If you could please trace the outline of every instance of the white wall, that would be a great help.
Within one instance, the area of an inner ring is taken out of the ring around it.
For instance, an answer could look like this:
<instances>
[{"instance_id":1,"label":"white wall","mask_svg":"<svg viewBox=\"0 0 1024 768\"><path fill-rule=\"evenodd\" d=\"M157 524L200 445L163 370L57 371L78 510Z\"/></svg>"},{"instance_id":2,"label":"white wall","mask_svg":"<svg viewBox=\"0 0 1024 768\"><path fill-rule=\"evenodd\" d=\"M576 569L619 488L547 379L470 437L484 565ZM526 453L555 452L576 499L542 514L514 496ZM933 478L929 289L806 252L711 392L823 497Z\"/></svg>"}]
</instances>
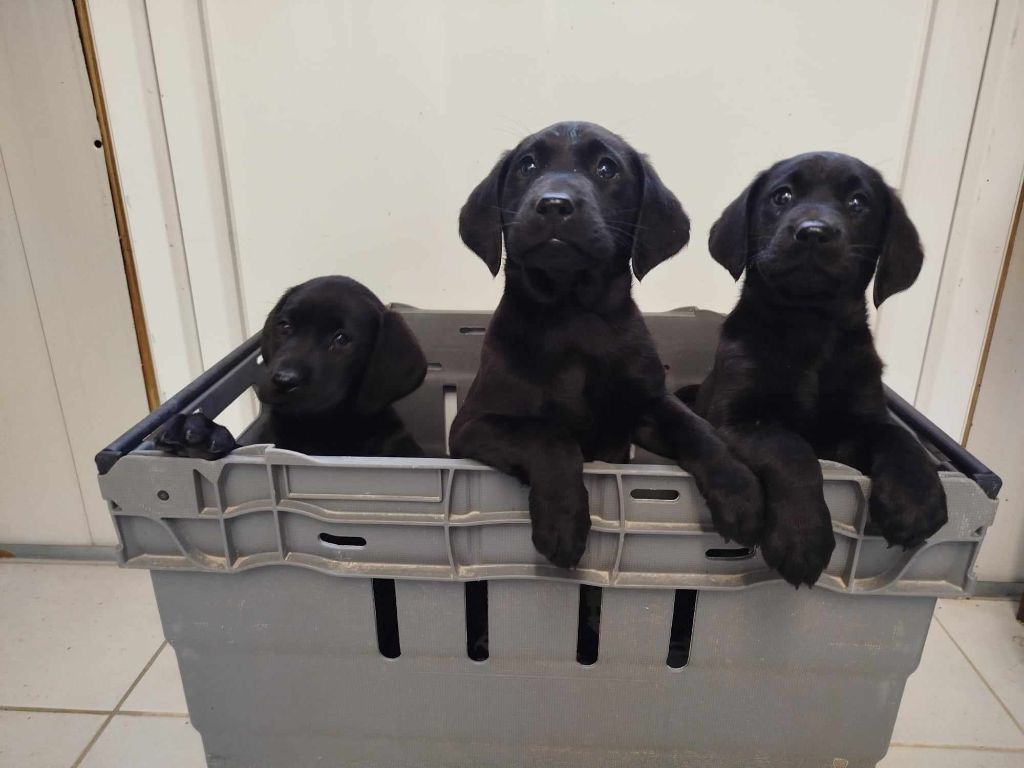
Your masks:
<instances>
[{"instance_id":1,"label":"white wall","mask_svg":"<svg viewBox=\"0 0 1024 768\"><path fill-rule=\"evenodd\" d=\"M208 30L238 246L246 326L255 330L283 287L309 276L340 270L362 280L388 299L430 307L491 308L501 288L457 238L456 216L466 196L503 150L528 133L561 119L590 119L621 133L650 155L663 178L677 193L694 220L693 247L651 275L636 291L641 305L649 311L690 304L728 310L737 294L733 280L706 255L706 234L715 217L759 170L780 157L819 147L860 154L897 182L901 176L930 2L642 3L362 2L250 2L244 15L232 3L208 2Z\"/></svg>"},{"instance_id":2,"label":"white wall","mask_svg":"<svg viewBox=\"0 0 1024 768\"><path fill-rule=\"evenodd\" d=\"M901 178L930 6L927 2L846 5L816 2L589 4L585 16L576 4L536 4L533 14L507 4L418 3L360 12L360 3L326 5L308 13L254 14L240 25L226 4L210 4L210 37L224 129L226 162L232 173L249 325L267 308L277 288L292 278L342 267L398 299L424 305L490 307L500 290L458 242L454 222L459 205L499 152L528 132L566 117L587 117L620 131L653 158L664 179L676 190L694 219L693 245L636 290L641 307L652 311L691 303L727 311L737 294L733 280L706 255L706 234L715 217L761 168L784 156L813 148L837 149L860 155L880 167L895 184ZM301 167L305 198L288 180ZM872 38L872 56L863 56L862 40ZM844 36L821 34L828 27L848 30ZM367 210L365 199L389 202Z\"/></svg>"}]
</instances>

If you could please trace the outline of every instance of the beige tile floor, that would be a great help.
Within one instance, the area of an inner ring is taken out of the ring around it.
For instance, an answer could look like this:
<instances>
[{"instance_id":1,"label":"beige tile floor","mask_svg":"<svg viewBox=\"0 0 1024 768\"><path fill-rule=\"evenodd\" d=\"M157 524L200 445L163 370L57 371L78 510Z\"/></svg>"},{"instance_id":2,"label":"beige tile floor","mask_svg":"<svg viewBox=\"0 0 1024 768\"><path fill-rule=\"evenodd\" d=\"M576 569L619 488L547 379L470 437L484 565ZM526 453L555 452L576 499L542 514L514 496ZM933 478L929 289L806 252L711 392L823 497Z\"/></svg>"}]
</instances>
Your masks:
<instances>
[{"instance_id":1,"label":"beige tile floor","mask_svg":"<svg viewBox=\"0 0 1024 768\"><path fill-rule=\"evenodd\" d=\"M163 639L148 574L109 566L0 562L0 768L201 768L205 766L200 739L189 723L175 658ZM891 768L1024 768L1024 626L1014 620L1014 604L1008 600L940 601L919 670L910 678L888 756L880 765Z\"/></svg>"}]
</instances>

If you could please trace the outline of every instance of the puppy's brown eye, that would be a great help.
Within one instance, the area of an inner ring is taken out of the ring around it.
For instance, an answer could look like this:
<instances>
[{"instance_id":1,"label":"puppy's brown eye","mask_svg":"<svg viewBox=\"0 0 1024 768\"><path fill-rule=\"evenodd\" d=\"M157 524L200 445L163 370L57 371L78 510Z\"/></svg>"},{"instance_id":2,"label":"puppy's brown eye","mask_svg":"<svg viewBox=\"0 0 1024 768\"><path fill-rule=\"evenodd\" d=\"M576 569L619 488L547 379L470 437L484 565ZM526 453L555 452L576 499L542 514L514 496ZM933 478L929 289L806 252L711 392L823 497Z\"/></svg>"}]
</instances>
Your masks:
<instances>
[{"instance_id":1,"label":"puppy's brown eye","mask_svg":"<svg viewBox=\"0 0 1024 768\"><path fill-rule=\"evenodd\" d=\"M867 209L868 205L867 197L864 194L856 193L850 197L847 203L849 209L854 212L861 212Z\"/></svg>"},{"instance_id":2,"label":"puppy's brown eye","mask_svg":"<svg viewBox=\"0 0 1024 768\"><path fill-rule=\"evenodd\" d=\"M596 170L598 176L604 179L610 179L618 175L619 171L618 165L611 158L603 157L598 163Z\"/></svg>"},{"instance_id":3,"label":"puppy's brown eye","mask_svg":"<svg viewBox=\"0 0 1024 768\"><path fill-rule=\"evenodd\" d=\"M519 172L522 176L528 176L533 174L537 169L536 162L532 156L527 155L520 160L518 168Z\"/></svg>"},{"instance_id":4,"label":"puppy's brown eye","mask_svg":"<svg viewBox=\"0 0 1024 768\"><path fill-rule=\"evenodd\" d=\"M792 200L792 190L788 187L781 187L772 193L771 199L774 204L778 206L784 206L789 204Z\"/></svg>"},{"instance_id":5,"label":"puppy's brown eye","mask_svg":"<svg viewBox=\"0 0 1024 768\"><path fill-rule=\"evenodd\" d=\"M290 323L286 320L279 320L277 323L277 328L280 333L284 335L288 334L292 331L292 327Z\"/></svg>"},{"instance_id":6,"label":"puppy's brown eye","mask_svg":"<svg viewBox=\"0 0 1024 768\"><path fill-rule=\"evenodd\" d=\"M340 348L348 344L351 339L345 332L338 332L333 338L331 342L332 348Z\"/></svg>"}]
</instances>

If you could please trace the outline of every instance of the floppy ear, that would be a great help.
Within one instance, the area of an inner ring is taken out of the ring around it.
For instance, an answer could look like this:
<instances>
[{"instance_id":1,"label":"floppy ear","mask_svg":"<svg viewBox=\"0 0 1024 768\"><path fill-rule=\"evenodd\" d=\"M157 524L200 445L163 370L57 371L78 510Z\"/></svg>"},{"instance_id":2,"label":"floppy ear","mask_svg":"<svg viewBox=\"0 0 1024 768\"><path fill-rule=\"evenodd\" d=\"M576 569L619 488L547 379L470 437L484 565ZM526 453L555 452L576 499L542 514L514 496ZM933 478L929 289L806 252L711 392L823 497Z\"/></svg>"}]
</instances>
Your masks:
<instances>
[{"instance_id":1,"label":"floppy ear","mask_svg":"<svg viewBox=\"0 0 1024 768\"><path fill-rule=\"evenodd\" d=\"M422 382L426 374L427 362L414 334L399 314L387 308L382 314L373 349L370 353L355 404L356 411L366 415L379 412L395 401L414 391Z\"/></svg>"},{"instance_id":2,"label":"floppy ear","mask_svg":"<svg viewBox=\"0 0 1024 768\"><path fill-rule=\"evenodd\" d=\"M261 336L261 353L265 364L273 355L276 352L274 328L277 322L280 311L290 296L294 293L298 286L293 286L287 290L279 299L269 313L265 321Z\"/></svg>"},{"instance_id":3,"label":"floppy ear","mask_svg":"<svg viewBox=\"0 0 1024 768\"><path fill-rule=\"evenodd\" d=\"M723 212L711 228L709 238L709 251L713 258L728 270L735 280L739 279L745 268L749 253L749 240L748 229L750 201L756 197L760 184L766 173L762 172L754 180Z\"/></svg>"},{"instance_id":4,"label":"floppy ear","mask_svg":"<svg viewBox=\"0 0 1024 768\"><path fill-rule=\"evenodd\" d=\"M500 192L507 168L510 152L504 152L488 175L472 192L461 210L459 220L459 231L462 241L484 261L493 275L497 275L501 262L502 240L502 220L500 206Z\"/></svg>"},{"instance_id":5,"label":"floppy ear","mask_svg":"<svg viewBox=\"0 0 1024 768\"><path fill-rule=\"evenodd\" d=\"M641 206L637 221L631 257L634 273L639 281L652 269L678 252L689 242L690 221L677 198L662 182L647 159L640 156L643 189Z\"/></svg>"},{"instance_id":6,"label":"floppy ear","mask_svg":"<svg viewBox=\"0 0 1024 768\"><path fill-rule=\"evenodd\" d=\"M895 191L889 188L889 214L885 238L881 248L875 276L873 298L876 308L890 296L906 289L914 283L922 266L924 255L917 231Z\"/></svg>"}]
</instances>

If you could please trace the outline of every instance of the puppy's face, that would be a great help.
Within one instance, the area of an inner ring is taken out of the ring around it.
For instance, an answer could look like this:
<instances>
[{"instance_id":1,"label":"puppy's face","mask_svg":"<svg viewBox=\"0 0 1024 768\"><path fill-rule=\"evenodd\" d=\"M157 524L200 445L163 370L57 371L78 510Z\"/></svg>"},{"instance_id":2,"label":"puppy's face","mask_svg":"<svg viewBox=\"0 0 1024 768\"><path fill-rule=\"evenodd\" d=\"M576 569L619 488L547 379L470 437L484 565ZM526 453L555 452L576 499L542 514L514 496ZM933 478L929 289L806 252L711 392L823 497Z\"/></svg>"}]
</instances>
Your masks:
<instances>
[{"instance_id":1,"label":"puppy's face","mask_svg":"<svg viewBox=\"0 0 1024 768\"><path fill-rule=\"evenodd\" d=\"M689 222L677 200L662 184L648 163L620 137L592 123L558 123L530 136L505 155L467 201L460 216L460 235L496 274L500 263L501 245L504 240L510 270L536 300L554 302L584 285L627 270L631 257L638 277L682 248L688 239Z\"/></svg>"},{"instance_id":2,"label":"puppy's face","mask_svg":"<svg viewBox=\"0 0 1024 768\"><path fill-rule=\"evenodd\" d=\"M895 193L886 185L879 173L856 158L836 153L814 153L788 159L763 172L725 212L712 229L710 244L712 255L738 277L744 268L757 272L753 278L782 302L801 305L830 304L840 299L862 295L877 267L875 303L913 283L923 258L916 233Z\"/></svg>"},{"instance_id":3,"label":"puppy's face","mask_svg":"<svg viewBox=\"0 0 1024 768\"><path fill-rule=\"evenodd\" d=\"M749 236L754 242L753 265L768 284L781 294L803 301L826 299L851 291L862 293L874 270L883 235L888 205L888 191L879 174L859 161L845 156L820 154L796 158L769 172L753 200Z\"/></svg>"},{"instance_id":4,"label":"puppy's face","mask_svg":"<svg viewBox=\"0 0 1024 768\"><path fill-rule=\"evenodd\" d=\"M380 301L359 284L345 278L318 278L291 289L282 298L266 320L262 345L264 359L256 391L260 400L285 413L308 413L329 410L350 397L358 386L374 345L381 316L385 310Z\"/></svg>"},{"instance_id":5,"label":"puppy's face","mask_svg":"<svg viewBox=\"0 0 1024 768\"><path fill-rule=\"evenodd\" d=\"M619 138L597 126L586 124L559 124L525 139L511 154L501 191L504 235L508 257L524 267L526 280L549 293L589 272L605 270L610 264L627 264L642 193L642 180L634 152Z\"/></svg>"}]
</instances>

